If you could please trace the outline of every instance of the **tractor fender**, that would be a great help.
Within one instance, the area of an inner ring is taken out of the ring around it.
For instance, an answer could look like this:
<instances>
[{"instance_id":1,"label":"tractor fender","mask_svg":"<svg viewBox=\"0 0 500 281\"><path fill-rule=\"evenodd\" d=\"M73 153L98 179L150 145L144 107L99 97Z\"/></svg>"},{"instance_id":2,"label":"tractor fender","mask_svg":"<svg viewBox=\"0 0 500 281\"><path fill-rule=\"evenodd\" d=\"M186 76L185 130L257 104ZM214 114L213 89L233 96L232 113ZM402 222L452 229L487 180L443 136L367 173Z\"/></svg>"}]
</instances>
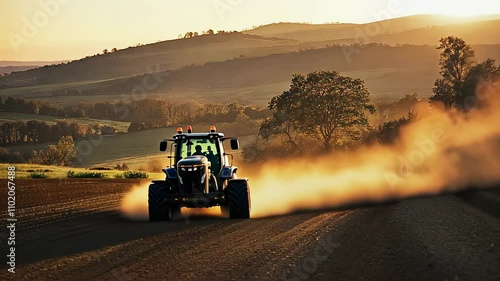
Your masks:
<instances>
[{"instance_id":1,"label":"tractor fender","mask_svg":"<svg viewBox=\"0 0 500 281\"><path fill-rule=\"evenodd\" d=\"M166 168L161 170L166 174L166 178L169 180L177 180L178 178L178 174L176 169L174 168Z\"/></svg>"},{"instance_id":2,"label":"tractor fender","mask_svg":"<svg viewBox=\"0 0 500 281\"><path fill-rule=\"evenodd\" d=\"M223 180L227 180L232 179L236 177L236 173L238 169L238 167L234 166L226 166L221 170L219 178Z\"/></svg>"}]
</instances>

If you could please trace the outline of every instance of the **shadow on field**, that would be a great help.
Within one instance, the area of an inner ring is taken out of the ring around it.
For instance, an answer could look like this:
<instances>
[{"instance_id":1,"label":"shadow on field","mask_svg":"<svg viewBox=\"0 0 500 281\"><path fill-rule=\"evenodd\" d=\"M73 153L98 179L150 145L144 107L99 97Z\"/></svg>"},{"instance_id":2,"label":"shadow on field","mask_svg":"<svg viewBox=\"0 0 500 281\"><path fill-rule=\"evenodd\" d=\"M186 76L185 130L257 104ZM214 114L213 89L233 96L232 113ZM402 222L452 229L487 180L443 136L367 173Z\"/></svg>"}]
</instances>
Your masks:
<instances>
[{"instance_id":1,"label":"shadow on field","mask_svg":"<svg viewBox=\"0 0 500 281\"><path fill-rule=\"evenodd\" d=\"M475 208L480 210L485 213L489 214L495 218L500 219L500 187L496 187L478 190L476 189L472 189L457 193L457 196L474 207Z\"/></svg>"},{"instance_id":2,"label":"shadow on field","mask_svg":"<svg viewBox=\"0 0 500 281\"><path fill-rule=\"evenodd\" d=\"M183 238L188 239L193 235L221 228L225 228L234 224L243 222L239 220L230 220L219 216L190 214L187 220L179 219L174 221L154 222L133 220L126 218L118 211L106 211L57 221L41 226L32 232L19 230L18 260L21 265L49 259L55 259L93 251L108 247L121 245L144 239L156 237L173 237L178 241ZM497 184L495 188L485 189L468 189L464 191L453 193L446 193L441 195L455 195L477 209L496 217L500 219L500 189ZM383 210L400 203L400 200L389 200L391 201L372 203L360 202L335 208L296 211L285 215L253 219L247 222L264 220L302 214L319 214L327 212L340 212L358 209L370 209ZM440 195L428 195L413 198L426 198Z\"/></svg>"},{"instance_id":3,"label":"shadow on field","mask_svg":"<svg viewBox=\"0 0 500 281\"><path fill-rule=\"evenodd\" d=\"M135 221L124 218L118 211L108 211L103 213L82 216L78 218L71 218L41 226L33 233L27 233L30 239L23 239L22 229L20 229L18 253L18 260L21 265L48 259L58 258L101 249L155 236L170 235L178 235L177 232L192 228L201 228L212 225L227 226L238 222L238 220L230 220L218 217L203 215L191 215L188 220L179 219L174 221L157 222L141 221Z\"/></svg>"}]
</instances>

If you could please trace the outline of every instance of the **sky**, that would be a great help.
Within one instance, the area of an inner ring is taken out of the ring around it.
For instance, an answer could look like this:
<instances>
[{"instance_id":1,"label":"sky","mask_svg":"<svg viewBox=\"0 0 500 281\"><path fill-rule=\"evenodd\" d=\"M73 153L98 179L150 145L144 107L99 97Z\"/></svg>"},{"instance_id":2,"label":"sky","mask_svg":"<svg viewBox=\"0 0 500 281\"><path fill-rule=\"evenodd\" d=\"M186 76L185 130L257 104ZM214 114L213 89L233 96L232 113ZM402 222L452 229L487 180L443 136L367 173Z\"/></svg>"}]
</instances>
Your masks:
<instances>
[{"instance_id":1,"label":"sky","mask_svg":"<svg viewBox=\"0 0 500 281\"><path fill-rule=\"evenodd\" d=\"M0 60L31 61L67 60L76 59L101 52L105 49L119 48L177 38L179 34L183 34L188 31L219 30L241 30L276 22L290 22L327 23L333 22L362 23L377 21L378 19L393 18L419 14L441 14L455 16L473 16L489 14L500 14L500 0L326 0L142 0L0 0Z\"/></svg>"}]
</instances>

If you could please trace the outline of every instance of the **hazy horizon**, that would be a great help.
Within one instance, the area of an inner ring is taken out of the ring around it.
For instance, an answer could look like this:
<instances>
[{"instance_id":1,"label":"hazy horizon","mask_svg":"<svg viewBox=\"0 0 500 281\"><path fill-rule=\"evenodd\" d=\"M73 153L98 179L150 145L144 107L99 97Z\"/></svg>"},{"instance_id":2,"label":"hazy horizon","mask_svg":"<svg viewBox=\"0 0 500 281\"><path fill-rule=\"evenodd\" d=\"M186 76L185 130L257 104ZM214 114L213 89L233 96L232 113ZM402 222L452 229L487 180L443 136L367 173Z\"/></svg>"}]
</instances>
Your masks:
<instances>
[{"instance_id":1,"label":"hazy horizon","mask_svg":"<svg viewBox=\"0 0 500 281\"><path fill-rule=\"evenodd\" d=\"M174 39L188 31L221 30L235 30L240 31L254 27L279 22L289 22L319 24L336 22L347 23L365 23L414 15L476 16L500 14L500 1L488 0L478 0L473 3L465 0L456 1L446 0L438 3L428 0L418 2L406 0L378 0L374 1L354 0L346 3L338 0L291 1L277 0L270 3L264 0L247 1L243 0L213 0L209 1L193 0L180 2L155 0L141 1L128 0L124 1L112 0L104 2L96 0L83 1L73 0L41 0L36 2L27 0L8 0L0 2L0 22L3 27L0 42L0 60L15 61L48 61L71 60L102 52L103 49L124 48L138 44L145 44Z\"/></svg>"}]
</instances>

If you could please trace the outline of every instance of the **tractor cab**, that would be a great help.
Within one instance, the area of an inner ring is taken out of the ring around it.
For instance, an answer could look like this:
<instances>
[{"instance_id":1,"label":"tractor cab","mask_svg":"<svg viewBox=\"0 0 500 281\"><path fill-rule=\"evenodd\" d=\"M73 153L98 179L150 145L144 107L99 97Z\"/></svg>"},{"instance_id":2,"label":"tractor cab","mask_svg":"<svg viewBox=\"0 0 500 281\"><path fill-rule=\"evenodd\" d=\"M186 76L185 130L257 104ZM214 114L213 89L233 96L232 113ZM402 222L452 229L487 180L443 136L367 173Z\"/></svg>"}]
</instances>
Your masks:
<instances>
[{"instance_id":1,"label":"tractor cab","mask_svg":"<svg viewBox=\"0 0 500 281\"><path fill-rule=\"evenodd\" d=\"M209 163L211 173L216 179L219 184L228 179L234 177L237 167L232 167L232 155L225 152L224 146L224 142L229 141L232 150L239 150L239 141L235 138L226 138L224 134L217 132L215 126L210 126L210 132L206 133L193 133L192 127L188 125L186 134L180 126L177 130L177 133L172 139L163 141L160 145L160 151L167 151L169 141L171 142L169 158L171 159L170 169L176 169L177 173L182 172L182 168L188 163L196 162L196 158L200 163L195 165L200 165L204 157ZM167 179L169 174L167 172ZM231 162L229 159L231 156ZM187 166L193 166L188 164Z\"/></svg>"}]
</instances>

